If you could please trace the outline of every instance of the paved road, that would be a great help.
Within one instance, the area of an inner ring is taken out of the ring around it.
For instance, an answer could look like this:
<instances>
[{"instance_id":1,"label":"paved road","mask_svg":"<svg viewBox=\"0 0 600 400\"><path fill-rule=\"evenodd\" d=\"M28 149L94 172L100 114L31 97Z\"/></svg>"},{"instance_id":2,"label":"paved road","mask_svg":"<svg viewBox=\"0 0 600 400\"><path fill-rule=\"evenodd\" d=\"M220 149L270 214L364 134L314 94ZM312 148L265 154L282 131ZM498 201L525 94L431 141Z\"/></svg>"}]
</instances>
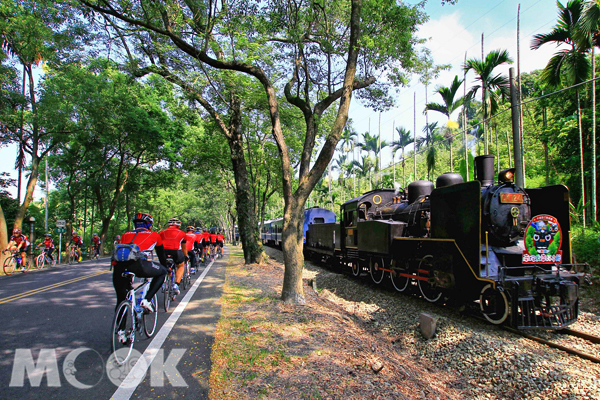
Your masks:
<instances>
[{"instance_id":1,"label":"paved road","mask_svg":"<svg viewBox=\"0 0 600 400\"><path fill-rule=\"evenodd\" d=\"M202 267L193 278L192 288L182 292L168 313L159 312L157 335L152 339L143 338L134 345L141 359L133 373L129 375L106 365L111 353L110 336L115 299L108 259L88 261L72 266L63 266L0 278L0 399L79 399L180 398L184 396L194 398L208 398L208 378L210 371L210 355L216 323L220 315L218 300L221 296L224 277L224 265L228 257L227 252L224 258L207 267ZM132 383L132 375L145 378ZM147 371L138 369L145 364L151 365ZM133 361L127 368L135 367ZM162 301L162 292L157 295Z\"/></svg>"}]
</instances>

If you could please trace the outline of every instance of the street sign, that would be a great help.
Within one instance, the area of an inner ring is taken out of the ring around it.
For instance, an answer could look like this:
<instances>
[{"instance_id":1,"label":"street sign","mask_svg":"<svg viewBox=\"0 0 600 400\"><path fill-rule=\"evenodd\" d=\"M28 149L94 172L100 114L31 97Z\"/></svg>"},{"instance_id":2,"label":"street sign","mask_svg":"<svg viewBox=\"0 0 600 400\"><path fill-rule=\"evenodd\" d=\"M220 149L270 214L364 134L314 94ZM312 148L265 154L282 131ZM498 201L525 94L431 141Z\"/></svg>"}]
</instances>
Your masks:
<instances>
[{"instance_id":1,"label":"street sign","mask_svg":"<svg viewBox=\"0 0 600 400\"><path fill-rule=\"evenodd\" d=\"M66 228L57 228L55 229L56 233L61 233L59 234L66 233Z\"/></svg>"},{"instance_id":2,"label":"street sign","mask_svg":"<svg viewBox=\"0 0 600 400\"><path fill-rule=\"evenodd\" d=\"M56 227L59 228L65 228L66 226L66 220L57 220L56 223Z\"/></svg>"}]
</instances>

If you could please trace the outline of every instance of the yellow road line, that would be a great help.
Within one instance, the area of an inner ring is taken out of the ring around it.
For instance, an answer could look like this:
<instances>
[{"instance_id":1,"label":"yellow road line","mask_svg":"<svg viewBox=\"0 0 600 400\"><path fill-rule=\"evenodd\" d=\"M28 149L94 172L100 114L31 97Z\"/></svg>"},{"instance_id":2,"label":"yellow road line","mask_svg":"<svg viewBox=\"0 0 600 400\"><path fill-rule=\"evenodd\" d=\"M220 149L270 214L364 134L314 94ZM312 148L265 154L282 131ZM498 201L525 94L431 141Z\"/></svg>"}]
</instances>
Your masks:
<instances>
[{"instance_id":1,"label":"yellow road line","mask_svg":"<svg viewBox=\"0 0 600 400\"><path fill-rule=\"evenodd\" d=\"M66 281L58 282L58 283L20 293L15 295L0 299L0 304L7 303L19 299L30 296L50 290L66 285L104 274L111 272L109 271L101 271L94 273L77 277Z\"/></svg>"}]
</instances>

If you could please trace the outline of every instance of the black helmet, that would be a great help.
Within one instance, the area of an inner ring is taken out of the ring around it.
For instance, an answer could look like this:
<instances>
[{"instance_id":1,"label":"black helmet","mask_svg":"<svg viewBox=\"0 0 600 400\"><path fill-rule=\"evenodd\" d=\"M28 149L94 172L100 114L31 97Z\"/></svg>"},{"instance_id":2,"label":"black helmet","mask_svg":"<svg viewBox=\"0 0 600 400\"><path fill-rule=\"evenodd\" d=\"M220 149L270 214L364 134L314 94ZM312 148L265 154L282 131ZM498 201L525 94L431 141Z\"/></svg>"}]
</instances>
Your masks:
<instances>
[{"instance_id":1,"label":"black helmet","mask_svg":"<svg viewBox=\"0 0 600 400\"><path fill-rule=\"evenodd\" d=\"M139 213L137 213L133 219L134 224L135 223L138 222L144 222L152 224L153 222L153 218L150 214L141 212Z\"/></svg>"}]
</instances>

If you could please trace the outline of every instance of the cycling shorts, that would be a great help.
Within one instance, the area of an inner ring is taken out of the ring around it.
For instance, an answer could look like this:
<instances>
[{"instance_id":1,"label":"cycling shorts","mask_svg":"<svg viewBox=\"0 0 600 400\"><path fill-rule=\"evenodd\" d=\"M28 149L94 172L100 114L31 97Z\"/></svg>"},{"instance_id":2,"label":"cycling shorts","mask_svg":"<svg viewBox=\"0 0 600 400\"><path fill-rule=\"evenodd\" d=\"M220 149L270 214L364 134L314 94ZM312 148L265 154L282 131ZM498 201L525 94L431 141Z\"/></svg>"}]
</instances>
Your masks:
<instances>
[{"instance_id":1,"label":"cycling shorts","mask_svg":"<svg viewBox=\"0 0 600 400\"><path fill-rule=\"evenodd\" d=\"M222 248L224 244L223 245L223 241L217 241L217 242L216 244L220 247Z\"/></svg>"},{"instance_id":2,"label":"cycling shorts","mask_svg":"<svg viewBox=\"0 0 600 400\"><path fill-rule=\"evenodd\" d=\"M176 266L177 265L183 263L185 259L184 254L182 250L178 250L166 249L163 251L165 252L165 256L169 257L170 255L173 260L174 260Z\"/></svg>"},{"instance_id":3,"label":"cycling shorts","mask_svg":"<svg viewBox=\"0 0 600 400\"><path fill-rule=\"evenodd\" d=\"M205 241L205 242L202 243L202 247L206 249L207 248L208 248L210 243L209 243Z\"/></svg>"}]
</instances>

